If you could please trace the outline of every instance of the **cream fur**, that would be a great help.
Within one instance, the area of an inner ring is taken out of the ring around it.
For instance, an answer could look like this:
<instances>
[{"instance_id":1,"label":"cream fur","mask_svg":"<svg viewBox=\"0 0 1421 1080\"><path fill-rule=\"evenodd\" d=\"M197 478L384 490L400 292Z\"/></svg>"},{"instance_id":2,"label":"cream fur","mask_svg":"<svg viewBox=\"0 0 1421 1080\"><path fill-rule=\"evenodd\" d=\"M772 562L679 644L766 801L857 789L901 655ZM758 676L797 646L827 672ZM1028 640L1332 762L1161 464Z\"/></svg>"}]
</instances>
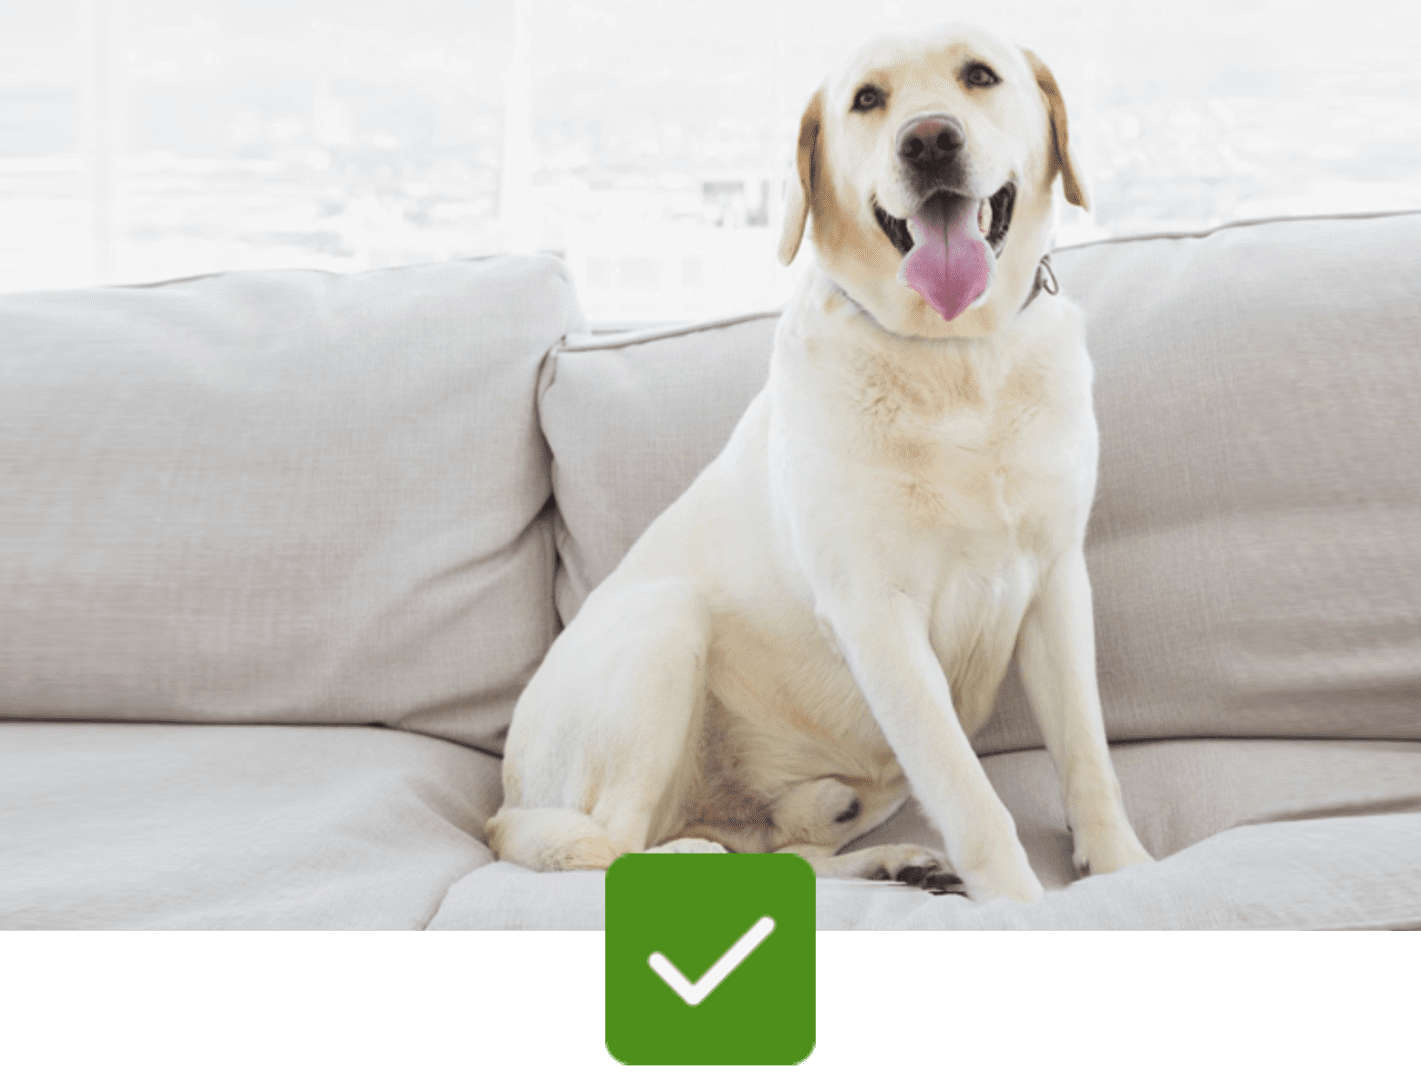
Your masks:
<instances>
[{"instance_id":1,"label":"cream fur","mask_svg":"<svg viewBox=\"0 0 1421 1080\"><path fill-rule=\"evenodd\" d=\"M1034 712L1063 780L1077 866L1101 873L1149 858L1127 822L1106 744L1096 683L1091 597L1082 548L1096 478L1097 440L1082 314L1064 298L1042 295L1021 311L1049 236L1055 175L1080 204L1086 200L1067 143L1064 102L1041 61L980 31L954 27L933 38L875 42L813 96L799 134L800 186L790 195L781 257L793 259L806 232L811 256L778 328L769 379L717 459L649 528L554 644L518 704L506 747L504 807L488 827L498 857L546 870L609 863L615 855L703 839L739 851L797 850L826 875L921 877L950 865L974 899L1036 899L1043 891L968 739L985 721L1014 649ZM870 195L895 217L910 214L891 148L902 119L927 110L953 113L965 124L972 176L983 198L1010 178L1019 185L1012 224L984 300L948 324L895 278L899 257L872 217ZM838 856L838 850L891 815L912 792L943 834L945 856L906 844ZM848 110L865 79L889 91L881 117ZM963 83L963 62L984 60L1003 78L989 93Z\"/></svg>"}]
</instances>

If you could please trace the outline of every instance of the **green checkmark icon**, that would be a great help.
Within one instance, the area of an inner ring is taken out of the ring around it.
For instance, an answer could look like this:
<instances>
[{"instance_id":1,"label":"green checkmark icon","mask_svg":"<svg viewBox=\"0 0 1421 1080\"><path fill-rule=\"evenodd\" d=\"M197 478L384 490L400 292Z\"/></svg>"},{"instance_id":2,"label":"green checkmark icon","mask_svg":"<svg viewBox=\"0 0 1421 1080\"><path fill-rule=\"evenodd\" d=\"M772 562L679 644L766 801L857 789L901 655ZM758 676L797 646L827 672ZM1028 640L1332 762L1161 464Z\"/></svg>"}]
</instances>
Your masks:
<instances>
[{"instance_id":1,"label":"green checkmark icon","mask_svg":"<svg viewBox=\"0 0 1421 1080\"><path fill-rule=\"evenodd\" d=\"M807 1058L815 1043L815 879L807 862L795 855L635 854L616 860L606 877L606 1046L614 1058L627 1064L794 1064Z\"/></svg>"}]
</instances>

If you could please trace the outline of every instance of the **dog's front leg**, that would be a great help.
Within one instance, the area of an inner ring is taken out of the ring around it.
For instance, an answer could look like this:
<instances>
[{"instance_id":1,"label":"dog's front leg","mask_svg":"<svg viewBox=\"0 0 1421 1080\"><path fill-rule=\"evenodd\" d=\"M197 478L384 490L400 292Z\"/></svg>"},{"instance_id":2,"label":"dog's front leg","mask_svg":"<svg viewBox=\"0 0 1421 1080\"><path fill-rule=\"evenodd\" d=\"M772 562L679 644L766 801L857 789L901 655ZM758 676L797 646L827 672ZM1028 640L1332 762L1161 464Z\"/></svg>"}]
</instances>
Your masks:
<instances>
[{"instance_id":1,"label":"dog's front leg","mask_svg":"<svg viewBox=\"0 0 1421 1080\"><path fill-rule=\"evenodd\" d=\"M1129 823L1107 745L1097 681L1091 589L1083 552L1078 548L1059 559L1043 581L1034 604L1024 618L1018 641L1018 661L1024 689L1064 788L1067 819L1074 837L1074 863L1079 872L1107 873L1131 864L1152 861Z\"/></svg>"},{"instance_id":2,"label":"dog's front leg","mask_svg":"<svg viewBox=\"0 0 1421 1080\"><path fill-rule=\"evenodd\" d=\"M867 589L821 603L821 613L920 803L941 831L949 860L973 900L983 901L1003 896L1026 902L1040 898L1044 893L1017 836L1013 819L991 786L961 726L944 673L930 645L926 611L898 589L885 588L868 596Z\"/></svg>"}]
</instances>

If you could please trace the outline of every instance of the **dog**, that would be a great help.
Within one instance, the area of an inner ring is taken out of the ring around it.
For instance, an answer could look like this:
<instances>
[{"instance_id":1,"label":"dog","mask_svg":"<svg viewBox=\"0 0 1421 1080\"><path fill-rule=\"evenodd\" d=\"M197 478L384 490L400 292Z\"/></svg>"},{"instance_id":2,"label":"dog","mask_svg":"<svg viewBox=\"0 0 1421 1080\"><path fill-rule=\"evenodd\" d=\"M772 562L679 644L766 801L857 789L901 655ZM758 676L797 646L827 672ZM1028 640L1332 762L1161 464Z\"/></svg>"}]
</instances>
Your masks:
<instances>
[{"instance_id":1,"label":"dog","mask_svg":"<svg viewBox=\"0 0 1421 1080\"><path fill-rule=\"evenodd\" d=\"M1036 56L974 28L955 27L930 36L876 41L818 89L803 112L778 257L786 264L812 249L777 328L769 378L719 455L643 535L557 639L517 703L506 745L503 804L486 831L497 857L538 870L603 869L628 851L798 852L824 877L894 878L917 885L959 880L972 900L1036 900L1044 893L1006 810L971 747L1014 653L1031 707L1062 781L1077 870L1101 873L1150 860L1128 821L1107 747L1096 678L1092 601L1083 545L1097 474L1098 441L1082 312L1050 287L1048 251L1056 176L1069 203L1089 205L1070 147L1065 105L1052 73ZM913 794L941 833L945 853L905 843L838 852L889 818Z\"/></svg>"}]
</instances>

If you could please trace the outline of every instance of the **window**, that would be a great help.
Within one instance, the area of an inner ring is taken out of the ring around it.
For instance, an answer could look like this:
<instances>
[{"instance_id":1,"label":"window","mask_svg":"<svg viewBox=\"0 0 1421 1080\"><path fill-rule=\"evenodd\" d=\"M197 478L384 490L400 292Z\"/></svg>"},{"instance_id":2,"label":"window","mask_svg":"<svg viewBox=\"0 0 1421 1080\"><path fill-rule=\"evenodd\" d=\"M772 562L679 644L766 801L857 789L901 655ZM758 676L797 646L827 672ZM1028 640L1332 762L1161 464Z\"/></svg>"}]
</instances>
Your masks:
<instances>
[{"instance_id":1,"label":"window","mask_svg":"<svg viewBox=\"0 0 1421 1080\"><path fill-rule=\"evenodd\" d=\"M0 290L153 280L223 269L295 266L345 271L514 250L554 250L569 261L593 323L629 325L766 309L784 300L789 276L774 260L775 237L799 113L812 90L839 59L873 34L933 25L956 16L986 22L1041 54L1060 80L1096 207L1091 215L1063 207L1058 243L1277 215L1421 207L1421 73L1412 60L1418 20L1402 3L1336 3L1325 13L1276 0L1211 0L1143 5L1125 0L997 1L989 13L932 2L843 3L832 0L690 3L614 0L9 0L0 10Z\"/></svg>"}]
</instances>

